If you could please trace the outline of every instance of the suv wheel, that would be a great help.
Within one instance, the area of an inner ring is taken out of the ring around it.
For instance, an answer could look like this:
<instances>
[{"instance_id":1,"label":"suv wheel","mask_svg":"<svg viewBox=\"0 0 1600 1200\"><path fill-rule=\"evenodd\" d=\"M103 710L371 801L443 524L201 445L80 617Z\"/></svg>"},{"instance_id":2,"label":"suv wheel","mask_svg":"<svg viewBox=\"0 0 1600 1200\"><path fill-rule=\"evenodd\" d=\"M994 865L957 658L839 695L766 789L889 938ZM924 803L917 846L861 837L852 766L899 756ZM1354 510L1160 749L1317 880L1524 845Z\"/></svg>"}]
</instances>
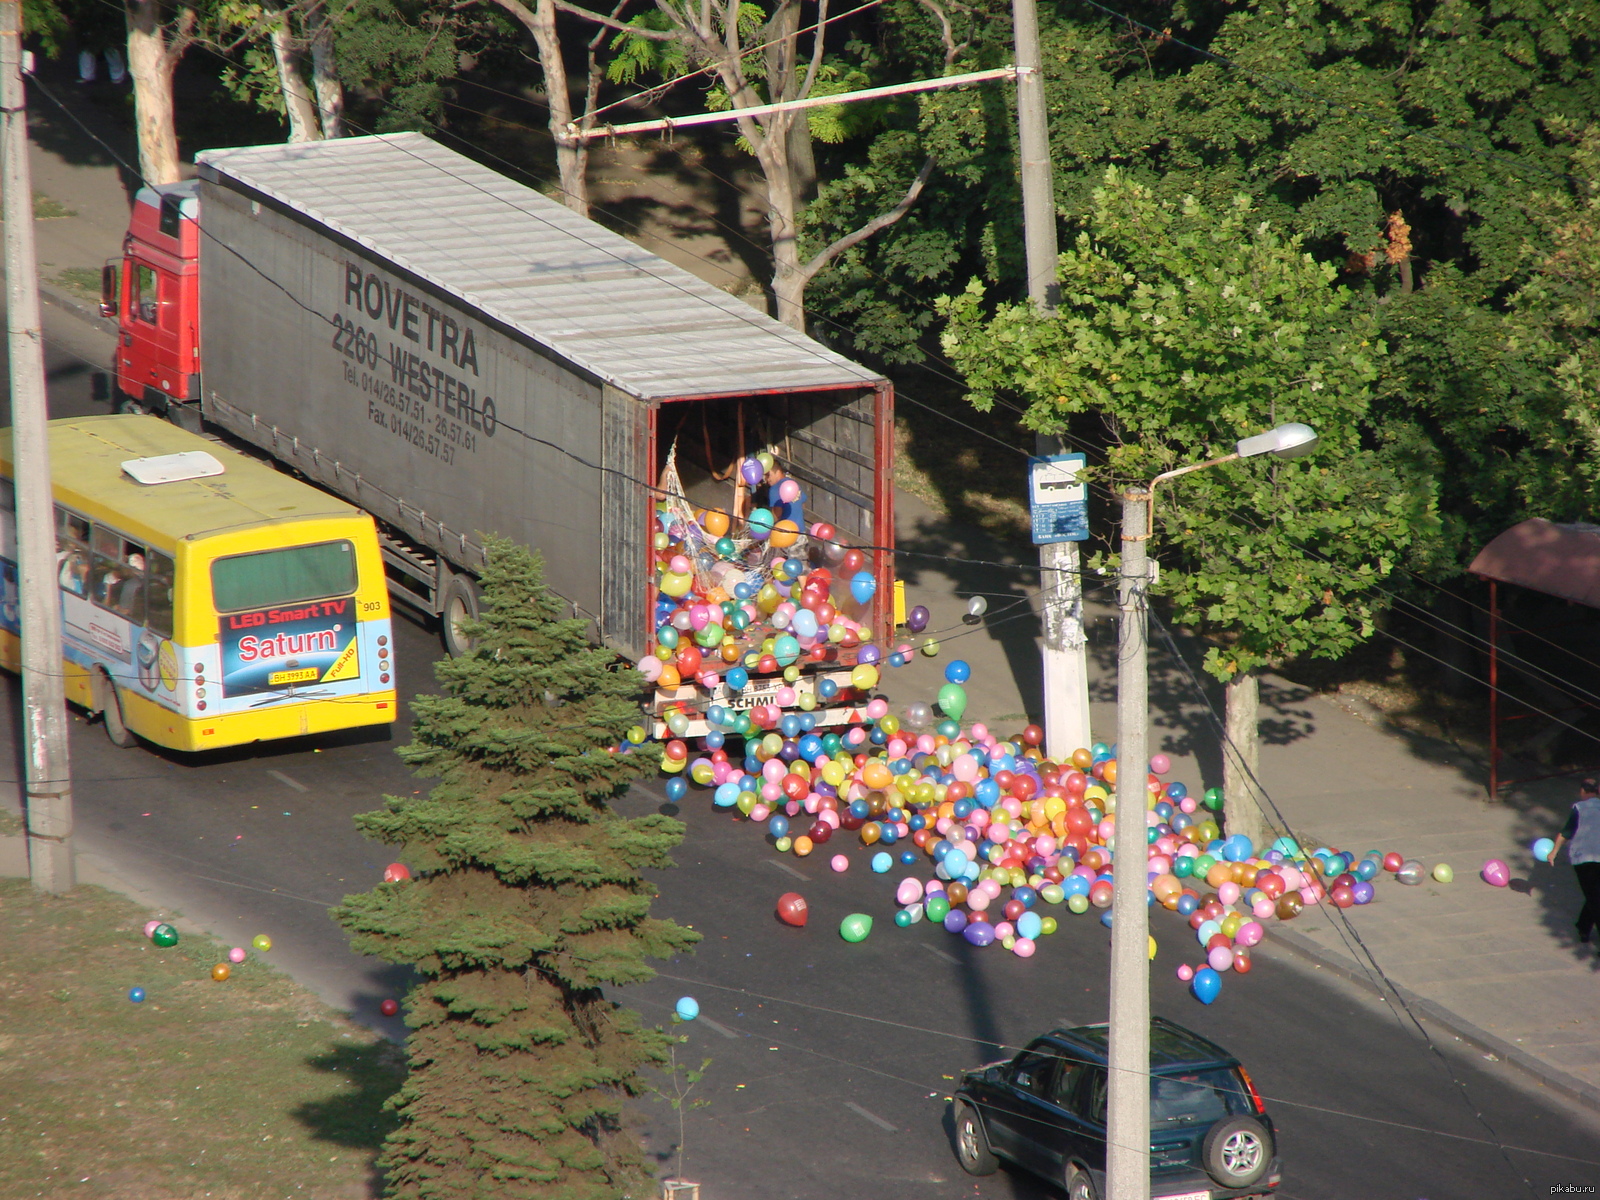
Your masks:
<instances>
[{"instance_id":1,"label":"suv wheel","mask_svg":"<svg viewBox=\"0 0 1600 1200\"><path fill-rule=\"evenodd\" d=\"M1204 1142L1202 1160L1206 1170L1217 1183L1227 1188L1244 1188L1259 1181L1270 1167L1271 1147L1270 1137L1261 1122L1249 1116L1239 1116L1219 1123L1210 1130Z\"/></svg>"},{"instance_id":2,"label":"suv wheel","mask_svg":"<svg viewBox=\"0 0 1600 1200\"><path fill-rule=\"evenodd\" d=\"M955 1135L957 1158L964 1170L971 1175L980 1176L994 1173L999 1163L991 1151L981 1119L969 1104L959 1104L955 1114Z\"/></svg>"},{"instance_id":3,"label":"suv wheel","mask_svg":"<svg viewBox=\"0 0 1600 1200\"><path fill-rule=\"evenodd\" d=\"M1066 1183L1066 1189L1069 1200L1098 1200L1092 1179L1088 1172L1075 1165L1069 1167Z\"/></svg>"}]
</instances>

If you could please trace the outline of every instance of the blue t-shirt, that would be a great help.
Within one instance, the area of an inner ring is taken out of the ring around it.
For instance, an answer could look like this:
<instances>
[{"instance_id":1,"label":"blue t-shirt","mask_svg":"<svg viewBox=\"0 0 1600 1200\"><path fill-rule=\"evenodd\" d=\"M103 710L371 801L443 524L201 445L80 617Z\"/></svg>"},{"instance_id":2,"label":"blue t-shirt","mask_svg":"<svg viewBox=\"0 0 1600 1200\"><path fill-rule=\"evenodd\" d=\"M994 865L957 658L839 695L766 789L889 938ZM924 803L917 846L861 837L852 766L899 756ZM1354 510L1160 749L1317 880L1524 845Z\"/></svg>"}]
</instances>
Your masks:
<instances>
[{"instance_id":1,"label":"blue t-shirt","mask_svg":"<svg viewBox=\"0 0 1600 1200\"><path fill-rule=\"evenodd\" d=\"M786 503L781 500L780 490L783 480L776 484L769 485L767 506L774 515L774 521L792 520L803 533L805 529L802 512L803 508L802 500Z\"/></svg>"}]
</instances>

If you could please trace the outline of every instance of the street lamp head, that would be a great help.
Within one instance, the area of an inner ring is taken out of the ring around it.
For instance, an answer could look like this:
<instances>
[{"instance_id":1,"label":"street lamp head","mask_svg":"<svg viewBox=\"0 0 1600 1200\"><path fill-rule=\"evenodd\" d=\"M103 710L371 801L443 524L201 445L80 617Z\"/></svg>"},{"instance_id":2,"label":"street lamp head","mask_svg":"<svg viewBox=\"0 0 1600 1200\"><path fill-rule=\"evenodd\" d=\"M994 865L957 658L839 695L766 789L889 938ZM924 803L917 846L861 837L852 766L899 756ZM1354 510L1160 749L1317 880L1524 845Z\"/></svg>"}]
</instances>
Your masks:
<instances>
[{"instance_id":1,"label":"street lamp head","mask_svg":"<svg viewBox=\"0 0 1600 1200\"><path fill-rule=\"evenodd\" d=\"M1236 443L1236 452L1241 459L1266 453L1270 453L1281 458L1294 458L1309 454L1316 446L1319 437L1311 427L1303 423L1291 422L1279 426L1265 433L1240 440Z\"/></svg>"}]
</instances>

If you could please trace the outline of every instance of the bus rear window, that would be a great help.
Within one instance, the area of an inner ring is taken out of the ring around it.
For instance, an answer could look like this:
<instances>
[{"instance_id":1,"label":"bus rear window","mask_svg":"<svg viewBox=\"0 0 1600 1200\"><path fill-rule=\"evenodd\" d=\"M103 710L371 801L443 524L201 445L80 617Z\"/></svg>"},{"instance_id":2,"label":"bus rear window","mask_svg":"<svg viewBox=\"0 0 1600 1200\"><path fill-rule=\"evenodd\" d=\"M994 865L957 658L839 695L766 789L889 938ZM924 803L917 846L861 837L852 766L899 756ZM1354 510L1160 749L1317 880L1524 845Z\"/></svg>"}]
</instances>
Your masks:
<instances>
[{"instance_id":1,"label":"bus rear window","mask_svg":"<svg viewBox=\"0 0 1600 1200\"><path fill-rule=\"evenodd\" d=\"M340 541L232 556L213 561L211 572L216 611L225 612L264 608L347 595L354 591L358 580L353 543Z\"/></svg>"}]
</instances>

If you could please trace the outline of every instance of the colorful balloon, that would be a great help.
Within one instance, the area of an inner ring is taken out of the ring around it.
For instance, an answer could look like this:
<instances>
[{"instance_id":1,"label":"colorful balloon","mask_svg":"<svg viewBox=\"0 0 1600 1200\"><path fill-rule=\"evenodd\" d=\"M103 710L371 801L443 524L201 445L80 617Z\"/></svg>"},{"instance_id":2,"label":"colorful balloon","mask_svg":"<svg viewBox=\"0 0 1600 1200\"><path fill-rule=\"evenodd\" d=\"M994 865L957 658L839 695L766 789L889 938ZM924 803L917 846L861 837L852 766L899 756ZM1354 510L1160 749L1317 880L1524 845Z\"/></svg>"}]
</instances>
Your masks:
<instances>
[{"instance_id":1,"label":"colorful balloon","mask_svg":"<svg viewBox=\"0 0 1600 1200\"><path fill-rule=\"evenodd\" d=\"M840 936L847 942L858 943L864 940L871 932L873 921L871 916L861 913L848 914L842 921L839 928Z\"/></svg>"},{"instance_id":2,"label":"colorful balloon","mask_svg":"<svg viewBox=\"0 0 1600 1200\"><path fill-rule=\"evenodd\" d=\"M804 927L807 923L809 914L807 902L801 894L792 892L781 895L777 904L777 915L785 924L795 927Z\"/></svg>"}]
</instances>

